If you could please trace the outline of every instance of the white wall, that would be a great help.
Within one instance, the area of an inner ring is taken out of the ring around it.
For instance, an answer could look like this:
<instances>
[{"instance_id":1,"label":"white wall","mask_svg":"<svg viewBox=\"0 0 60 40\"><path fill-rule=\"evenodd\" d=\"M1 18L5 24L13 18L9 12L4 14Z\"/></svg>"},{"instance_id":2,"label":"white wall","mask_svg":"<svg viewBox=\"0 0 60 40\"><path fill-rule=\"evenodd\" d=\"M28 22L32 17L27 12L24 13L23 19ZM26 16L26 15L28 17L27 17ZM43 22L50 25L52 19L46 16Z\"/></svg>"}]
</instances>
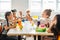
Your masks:
<instances>
[{"instance_id":1,"label":"white wall","mask_svg":"<svg viewBox=\"0 0 60 40\"><path fill-rule=\"evenodd\" d=\"M17 9L17 11L22 10L24 15L26 14L25 11L26 11L26 9L28 9L29 7L28 7L29 6L29 0L12 0L12 9ZM33 16L33 15L38 15L38 16L41 16L41 12L40 13L36 13L36 12L35 13L31 13L31 16ZM52 19L53 15L55 15L58 14L58 12L55 11L54 12L53 11L51 16ZM60 12L59 13L60 13Z\"/></svg>"},{"instance_id":2,"label":"white wall","mask_svg":"<svg viewBox=\"0 0 60 40\"><path fill-rule=\"evenodd\" d=\"M29 6L29 0L12 0L12 9L17 9L17 11L22 10L24 15L27 14L25 12L27 8L28 10ZM30 16L36 15L41 16L41 13L37 12L39 13L34 12L30 14L32 15Z\"/></svg>"},{"instance_id":3,"label":"white wall","mask_svg":"<svg viewBox=\"0 0 60 40\"><path fill-rule=\"evenodd\" d=\"M17 11L22 10L24 15L25 15L26 8L27 10L28 8L28 0L12 0L12 9L17 9Z\"/></svg>"}]
</instances>

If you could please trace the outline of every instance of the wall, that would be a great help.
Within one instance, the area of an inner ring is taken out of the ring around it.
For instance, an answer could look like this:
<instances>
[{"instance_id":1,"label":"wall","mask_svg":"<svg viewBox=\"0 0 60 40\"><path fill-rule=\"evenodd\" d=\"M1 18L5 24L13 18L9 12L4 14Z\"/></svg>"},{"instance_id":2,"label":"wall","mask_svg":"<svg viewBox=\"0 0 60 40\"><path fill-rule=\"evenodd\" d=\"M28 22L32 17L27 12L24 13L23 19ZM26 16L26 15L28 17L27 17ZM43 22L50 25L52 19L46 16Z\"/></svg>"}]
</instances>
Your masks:
<instances>
[{"instance_id":1,"label":"wall","mask_svg":"<svg viewBox=\"0 0 60 40\"><path fill-rule=\"evenodd\" d=\"M24 15L25 15L25 10L28 9L28 0L12 0L12 9L17 9L17 11L18 11L22 10Z\"/></svg>"},{"instance_id":2,"label":"wall","mask_svg":"<svg viewBox=\"0 0 60 40\"><path fill-rule=\"evenodd\" d=\"M28 8L29 3L28 5L29 1L29 0L12 0L12 9L17 9L17 11L22 10L24 15L25 15L26 8L27 10ZM31 16L36 15L41 16L41 12L39 13L35 13L37 12L33 13L35 12L31 13ZM54 11L53 13L52 11L51 17L52 19L53 15L59 14L57 13L60 13L60 12L58 12ZM18 14L17 15L18 17Z\"/></svg>"}]
</instances>

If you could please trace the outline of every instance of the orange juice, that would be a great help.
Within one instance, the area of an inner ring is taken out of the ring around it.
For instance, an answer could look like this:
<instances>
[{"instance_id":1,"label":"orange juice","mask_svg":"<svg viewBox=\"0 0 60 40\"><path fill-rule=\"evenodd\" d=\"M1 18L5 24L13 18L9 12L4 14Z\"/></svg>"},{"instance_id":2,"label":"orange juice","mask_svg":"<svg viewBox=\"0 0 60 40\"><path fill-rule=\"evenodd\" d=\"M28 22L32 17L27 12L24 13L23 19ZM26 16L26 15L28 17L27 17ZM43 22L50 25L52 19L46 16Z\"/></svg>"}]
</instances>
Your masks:
<instances>
[{"instance_id":1,"label":"orange juice","mask_svg":"<svg viewBox=\"0 0 60 40\"><path fill-rule=\"evenodd\" d=\"M20 20L18 20L18 25L20 29L21 31L23 27L22 25L22 21Z\"/></svg>"}]
</instances>

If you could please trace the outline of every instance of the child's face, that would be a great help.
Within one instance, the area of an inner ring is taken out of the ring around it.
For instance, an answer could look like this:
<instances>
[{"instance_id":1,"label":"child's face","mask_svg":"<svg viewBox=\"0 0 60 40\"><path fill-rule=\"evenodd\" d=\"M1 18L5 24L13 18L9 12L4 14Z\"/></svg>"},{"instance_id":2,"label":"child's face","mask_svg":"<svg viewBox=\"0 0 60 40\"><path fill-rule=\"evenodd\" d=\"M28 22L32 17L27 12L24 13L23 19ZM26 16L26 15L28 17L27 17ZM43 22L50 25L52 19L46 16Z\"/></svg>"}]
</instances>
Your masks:
<instances>
[{"instance_id":1,"label":"child's face","mask_svg":"<svg viewBox=\"0 0 60 40\"><path fill-rule=\"evenodd\" d=\"M26 13L29 14L30 14L30 13L29 9Z\"/></svg>"},{"instance_id":2,"label":"child's face","mask_svg":"<svg viewBox=\"0 0 60 40\"><path fill-rule=\"evenodd\" d=\"M29 17L29 15L26 15L27 20Z\"/></svg>"},{"instance_id":3,"label":"child's face","mask_svg":"<svg viewBox=\"0 0 60 40\"><path fill-rule=\"evenodd\" d=\"M48 18L49 16L45 13L47 12L43 12L42 17L44 18Z\"/></svg>"},{"instance_id":4,"label":"child's face","mask_svg":"<svg viewBox=\"0 0 60 40\"><path fill-rule=\"evenodd\" d=\"M13 16L16 17L16 12L13 12Z\"/></svg>"},{"instance_id":5,"label":"child's face","mask_svg":"<svg viewBox=\"0 0 60 40\"><path fill-rule=\"evenodd\" d=\"M12 13L7 17L12 20L13 18L13 14Z\"/></svg>"},{"instance_id":6,"label":"child's face","mask_svg":"<svg viewBox=\"0 0 60 40\"><path fill-rule=\"evenodd\" d=\"M18 12L21 14L19 15L22 15L22 11Z\"/></svg>"}]
</instances>

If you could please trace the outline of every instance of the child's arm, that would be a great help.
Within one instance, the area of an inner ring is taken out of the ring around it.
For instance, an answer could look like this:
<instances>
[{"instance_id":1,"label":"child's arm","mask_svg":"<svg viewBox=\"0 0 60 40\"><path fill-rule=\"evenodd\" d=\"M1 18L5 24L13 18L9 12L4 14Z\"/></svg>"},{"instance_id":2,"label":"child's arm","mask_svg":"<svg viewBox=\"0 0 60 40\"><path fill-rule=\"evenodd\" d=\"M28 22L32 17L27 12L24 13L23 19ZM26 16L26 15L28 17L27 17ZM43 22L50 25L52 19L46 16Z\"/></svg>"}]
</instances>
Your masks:
<instances>
[{"instance_id":1,"label":"child's arm","mask_svg":"<svg viewBox=\"0 0 60 40\"><path fill-rule=\"evenodd\" d=\"M12 25L10 26L9 27L5 25L4 28L6 30L8 30L12 28L13 28L17 27Z\"/></svg>"},{"instance_id":2,"label":"child's arm","mask_svg":"<svg viewBox=\"0 0 60 40\"><path fill-rule=\"evenodd\" d=\"M4 25L4 29L7 30L10 28L6 25Z\"/></svg>"},{"instance_id":3,"label":"child's arm","mask_svg":"<svg viewBox=\"0 0 60 40\"><path fill-rule=\"evenodd\" d=\"M54 27L52 26L55 25L55 21L54 21L50 23L50 27L48 28L47 32L53 32L50 30Z\"/></svg>"}]
</instances>

